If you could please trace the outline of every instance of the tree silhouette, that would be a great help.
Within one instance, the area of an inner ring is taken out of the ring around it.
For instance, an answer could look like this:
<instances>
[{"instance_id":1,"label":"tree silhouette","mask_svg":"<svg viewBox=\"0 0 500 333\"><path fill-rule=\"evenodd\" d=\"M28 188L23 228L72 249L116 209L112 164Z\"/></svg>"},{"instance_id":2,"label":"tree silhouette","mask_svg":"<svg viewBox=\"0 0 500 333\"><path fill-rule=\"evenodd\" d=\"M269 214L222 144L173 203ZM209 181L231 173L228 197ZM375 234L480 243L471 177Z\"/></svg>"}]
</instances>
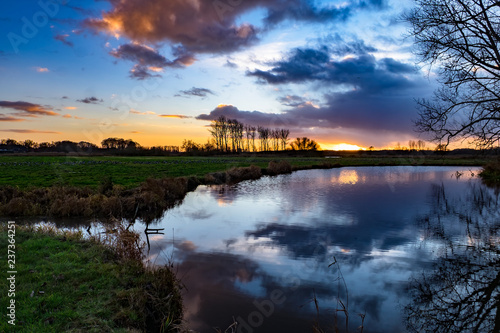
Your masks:
<instances>
[{"instance_id":1,"label":"tree silhouette","mask_svg":"<svg viewBox=\"0 0 500 333\"><path fill-rule=\"evenodd\" d=\"M291 143L291 146L293 150L318 150L320 147L318 143L306 137L301 137L303 138L296 138L296 140Z\"/></svg>"},{"instance_id":2,"label":"tree silhouette","mask_svg":"<svg viewBox=\"0 0 500 333\"><path fill-rule=\"evenodd\" d=\"M412 332L458 332L500 332L500 249L498 241L500 234L499 205L498 196L484 186L470 186L467 197L455 202L448 199L444 186L433 185L433 200L434 206L430 214L421 219L425 232L423 237L434 244L443 244L439 252L444 253L438 260L432 273L426 273L412 282L410 289L413 301L404 309L408 329ZM457 242L457 228L461 228L465 239L461 242Z\"/></svg>"},{"instance_id":3,"label":"tree silhouette","mask_svg":"<svg viewBox=\"0 0 500 333\"><path fill-rule=\"evenodd\" d=\"M451 140L459 138L472 138L477 145L490 148L500 137L500 29L500 3L496 0L416 0L416 8L403 18L412 25L411 34L415 38L417 53L423 61L440 67L441 88L435 92L435 97L431 100L419 100L419 119L415 122L419 131L432 134L434 141L450 143Z\"/></svg>"}]
</instances>

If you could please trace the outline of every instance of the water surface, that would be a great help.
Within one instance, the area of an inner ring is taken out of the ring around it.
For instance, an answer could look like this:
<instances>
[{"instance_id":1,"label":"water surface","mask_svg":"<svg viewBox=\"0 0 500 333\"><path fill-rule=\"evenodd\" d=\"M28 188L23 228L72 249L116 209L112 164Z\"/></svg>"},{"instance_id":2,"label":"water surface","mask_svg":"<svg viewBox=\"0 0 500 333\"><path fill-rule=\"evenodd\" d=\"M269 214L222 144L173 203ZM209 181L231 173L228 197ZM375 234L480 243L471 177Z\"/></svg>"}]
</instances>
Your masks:
<instances>
[{"instance_id":1,"label":"water surface","mask_svg":"<svg viewBox=\"0 0 500 333\"><path fill-rule=\"evenodd\" d=\"M362 323L368 332L405 332L409 307L417 296L411 289L422 274L431 274L441 259L447 255L451 244L466 245L471 242L471 234L456 212L467 205L473 192L479 190L494 197L492 190L484 189L475 175L478 168L452 167L367 167L303 171L241 183L233 186L202 186L187 196L181 205L166 212L163 218L148 227L164 229L164 235L149 235L150 249L148 260L160 264L172 259L186 288L184 296L187 320L191 329L200 332L214 332L214 328L226 329L235 320L241 323L238 332L310 332L317 321L323 330L346 329L345 313L349 314L349 329L354 332Z\"/></svg>"}]
</instances>

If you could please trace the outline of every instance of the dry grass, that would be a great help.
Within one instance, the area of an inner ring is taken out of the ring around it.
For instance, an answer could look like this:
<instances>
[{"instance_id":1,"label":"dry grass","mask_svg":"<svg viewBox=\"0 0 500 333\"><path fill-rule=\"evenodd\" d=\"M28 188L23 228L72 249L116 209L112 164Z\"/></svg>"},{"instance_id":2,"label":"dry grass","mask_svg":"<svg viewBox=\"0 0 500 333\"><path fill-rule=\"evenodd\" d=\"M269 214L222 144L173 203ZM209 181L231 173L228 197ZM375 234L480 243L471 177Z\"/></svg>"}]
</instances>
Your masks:
<instances>
[{"instance_id":1,"label":"dry grass","mask_svg":"<svg viewBox=\"0 0 500 333\"><path fill-rule=\"evenodd\" d=\"M287 174L292 172L292 165L287 161L282 161L284 160L277 162L273 161L269 162L266 172L268 175L272 175Z\"/></svg>"},{"instance_id":2,"label":"dry grass","mask_svg":"<svg viewBox=\"0 0 500 333\"><path fill-rule=\"evenodd\" d=\"M226 171L226 183L232 184L240 182L246 180L253 180L258 179L262 176L262 172L260 167L253 165L249 167L232 168Z\"/></svg>"}]
</instances>

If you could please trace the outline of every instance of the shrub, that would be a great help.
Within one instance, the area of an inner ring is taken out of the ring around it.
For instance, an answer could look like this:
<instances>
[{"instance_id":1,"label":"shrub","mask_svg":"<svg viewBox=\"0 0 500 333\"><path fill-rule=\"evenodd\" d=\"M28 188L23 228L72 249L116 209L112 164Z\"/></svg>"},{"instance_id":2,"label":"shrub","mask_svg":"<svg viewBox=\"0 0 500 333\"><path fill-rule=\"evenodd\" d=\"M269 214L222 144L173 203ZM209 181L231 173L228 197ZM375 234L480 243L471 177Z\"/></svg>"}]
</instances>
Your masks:
<instances>
[{"instance_id":1,"label":"shrub","mask_svg":"<svg viewBox=\"0 0 500 333\"><path fill-rule=\"evenodd\" d=\"M292 165L287 161L282 161L284 160L277 162L273 161L269 162L268 166L266 171L268 175L272 175L287 174L292 172Z\"/></svg>"},{"instance_id":2,"label":"shrub","mask_svg":"<svg viewBox=\"0 0 500 333\"><path fill-rule=\"evenodd\" d=\"M260 178L262 176L262 172L260 167L253 165L249 167L232 168L226 172L226 183L235 183L246 180L252 180Z\"/></svg>"}]
</instances>

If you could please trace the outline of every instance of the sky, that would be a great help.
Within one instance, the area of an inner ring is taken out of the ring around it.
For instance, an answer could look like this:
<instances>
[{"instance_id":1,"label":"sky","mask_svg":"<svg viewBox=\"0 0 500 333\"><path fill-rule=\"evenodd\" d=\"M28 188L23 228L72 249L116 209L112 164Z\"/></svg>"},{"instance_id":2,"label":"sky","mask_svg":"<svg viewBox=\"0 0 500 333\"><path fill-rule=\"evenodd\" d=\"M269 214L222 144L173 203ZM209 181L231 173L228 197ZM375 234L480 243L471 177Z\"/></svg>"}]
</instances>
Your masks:
<instances>
[{"instance_id":1,"label":"sky","mask_svg":"<svg viewBox=\"0 0 500 333\"><path fill-rule=\"evenodd\" d=\"M204 144L210 136L207 126L221 114L249 125L290 129L292 138L306 136L318 141L323 149L336 149L341 144L363 147L386 148L426 138L415 132L413 121L417 119L416 99L429 97L436 86L434 75L420 65L412 53L412 39L407 36L408 26L399 18L413 5L411 0L123 0L21 0L0 3L0 138L31 139L38 142L67 140L97 143L110 136L131 139L145 146L181 145L185 138Z\"/></svg>"}]
</instances>

